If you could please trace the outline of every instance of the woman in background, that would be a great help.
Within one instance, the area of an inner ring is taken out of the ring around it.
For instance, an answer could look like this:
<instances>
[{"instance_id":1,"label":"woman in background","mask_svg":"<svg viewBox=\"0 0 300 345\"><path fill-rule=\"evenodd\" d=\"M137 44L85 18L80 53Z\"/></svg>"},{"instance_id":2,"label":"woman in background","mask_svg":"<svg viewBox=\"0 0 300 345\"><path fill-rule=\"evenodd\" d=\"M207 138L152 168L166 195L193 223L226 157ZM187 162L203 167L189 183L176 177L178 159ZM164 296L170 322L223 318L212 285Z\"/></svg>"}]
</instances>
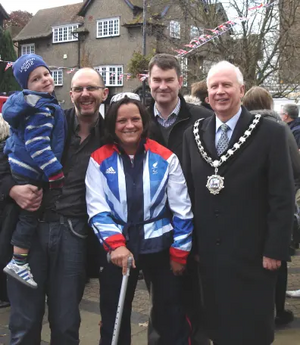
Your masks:
<instances>
[{"instance_id":1,"label":"woman in background","mask_svg":"<svg viewBox=\"0 0 300 345\"><path fill-rule=\"evenodd\" d=\"M295 185L295 192L300 188L300 158L297 145L292 133L287 125L282 121L280 117L273 109L273 100L271 94L265 89L258 86L254 86L244 95L243 104L252 114L260 114L266 118L277 122L286 128L286 133L288 142L294 177ZM285 309L285 300L287 285L287 279L288 273L286 261L282 261L281 266L278 271L278 277L275 292L275 303L276 311L275 324L278 326L283 326L293 321L294 317L293 312Z\"/></svg>"}]
</instances>

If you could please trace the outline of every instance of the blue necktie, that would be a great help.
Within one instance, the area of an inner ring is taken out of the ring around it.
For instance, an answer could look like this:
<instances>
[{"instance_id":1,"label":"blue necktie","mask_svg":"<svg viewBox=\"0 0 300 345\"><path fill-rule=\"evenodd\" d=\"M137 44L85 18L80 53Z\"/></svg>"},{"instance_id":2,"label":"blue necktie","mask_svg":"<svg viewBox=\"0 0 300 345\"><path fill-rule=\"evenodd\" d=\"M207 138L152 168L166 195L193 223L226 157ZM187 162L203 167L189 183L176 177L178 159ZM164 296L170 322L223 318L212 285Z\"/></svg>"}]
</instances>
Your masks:
<instances>
[{"instance_id":1,"label":"blue necktie","mask_svg":"<svg viewBox=\"0 0 300 345\"><path fill-rule=\"evenodd\" d=\"M221 128L221 135L217 144L216 151L217 149L218 156L221 156L223 152L227 150L229 142L228 136L227 135L227 131L231 128L226 124L222 124L220 128Z\"/></svg>"}]
</instances>

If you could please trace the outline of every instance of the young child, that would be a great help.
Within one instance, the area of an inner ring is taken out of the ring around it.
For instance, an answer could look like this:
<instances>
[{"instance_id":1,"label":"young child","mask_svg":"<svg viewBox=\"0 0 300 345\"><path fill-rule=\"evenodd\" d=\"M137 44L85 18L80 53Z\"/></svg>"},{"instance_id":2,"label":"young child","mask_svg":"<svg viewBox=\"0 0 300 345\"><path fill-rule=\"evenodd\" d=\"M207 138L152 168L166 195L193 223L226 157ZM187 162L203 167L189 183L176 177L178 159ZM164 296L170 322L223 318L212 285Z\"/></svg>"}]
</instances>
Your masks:
<instances>
[{"instance_id":1,"label":"young child","mask_svg":"<svg viewBox=\"0 0 300 345\"><path fill-rule=\"evenodd\" d=\"M31 184L43 188L59 188L63 187L64 176L60 162L63 152L66 130L64 113L53 94L54 88L54 82L48 67L40 56L33 54L27 54L21 56L13 65L13 74L23 90L12 95L5 103L3 109L3 118L10 124L11 134L6 143L4 152L8 157L12 175L18 185ZM38 216L38 211L32 212L21 209L18 223L12 238L13 250L13 258L4 269L6 273L32 288L37 288L37 284L34 280L27 262L28 253L31 245L32 237L37 228Z\"/></svg>"}]
</instances>

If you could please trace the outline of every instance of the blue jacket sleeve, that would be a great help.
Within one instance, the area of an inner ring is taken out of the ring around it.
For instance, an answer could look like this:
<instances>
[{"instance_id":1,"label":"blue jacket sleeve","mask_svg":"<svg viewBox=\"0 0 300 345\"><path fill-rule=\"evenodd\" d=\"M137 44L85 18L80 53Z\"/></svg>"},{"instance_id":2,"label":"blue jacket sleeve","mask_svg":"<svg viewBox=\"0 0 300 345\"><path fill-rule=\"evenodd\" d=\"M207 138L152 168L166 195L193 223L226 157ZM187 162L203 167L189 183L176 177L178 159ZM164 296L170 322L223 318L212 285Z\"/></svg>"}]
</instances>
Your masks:
<instances>
[{"instance_id":1,"label":"blue jacket sleeve","mask_svg":"<svg viewBox=\"0 0 300 345\"><path fill-rule=\"evenodd\" d=\"M55 175L62 170L62 166L54 154L51 148L51 135L53 130L54 122L54 118L49 108L41 108L40 111L29 117L26 122L25 126L24 136L25 146L31 157L48 178L53 175Z\"/></svg>"}]
</instances>

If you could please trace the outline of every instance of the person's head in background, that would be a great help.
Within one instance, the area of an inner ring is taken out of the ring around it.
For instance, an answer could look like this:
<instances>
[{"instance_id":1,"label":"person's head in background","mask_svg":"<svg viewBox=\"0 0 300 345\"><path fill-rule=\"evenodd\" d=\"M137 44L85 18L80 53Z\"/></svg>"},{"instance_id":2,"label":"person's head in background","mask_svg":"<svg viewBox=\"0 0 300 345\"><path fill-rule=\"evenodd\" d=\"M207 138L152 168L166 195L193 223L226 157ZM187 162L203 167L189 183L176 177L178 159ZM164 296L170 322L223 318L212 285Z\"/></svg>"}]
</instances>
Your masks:
<instances>
[{"instance_id":1,"label":"person's head in background","mask_svg":"<svg viewBox=\"0 0 300 345\"><path fill-rule=\"evenodd\" d=\"M274 103L271 95L265 88L258 86L254 86L248 90L245 94L243 98L242 103L249 111L256 110L273 110L273 107Z\"/></svg>"},{"instance_id":2,"label":"person's head in background","mask_svg":"<svg viewBox=\"0 0 300 345\"><path fill-rule=\"evenodd\" d=\"M1 114L0 115L0 143L4 141L9 135L9 125L3 118Z\"/></svg>"},{"instance_id":3,"label":"person's head in background","mask_svg":"<svg viewBox=\"0 0 300 345\"><path fill-rule=\"evenodd\" d=\"M283 121L287 123L291 122L298 118L299 114L299 109L297 105L295 104L286 104L284 105L283 105L280 112L280 116L282 120Z\"/></svg>"},{"instance_id":4,"label":"person's head in background","mask_svg":"<svg viewBox=\"0 0 300 345\"><path fill-rule=\"evenodd\" d=\"M52 94L54 90L54 81L51 75L50 69L44 61L41 56L34 54L24 54L16 60L13 64L12 68L14 76L22 89L26 89L37 92L43 92Z\"/></svg>"},{"instance_id":5,"label":"person's head in background","mask_svg":"<svg viewBox=\"0 0 300 345\"><path fill-rule=\"evenodd\" d=\"M205 79L198 82L193 83L191 86L191 96L198 98L201 102L201 105L211 110L212 109L208 102L208 90L206 81Z\"/></svg>"}]
</instances>

